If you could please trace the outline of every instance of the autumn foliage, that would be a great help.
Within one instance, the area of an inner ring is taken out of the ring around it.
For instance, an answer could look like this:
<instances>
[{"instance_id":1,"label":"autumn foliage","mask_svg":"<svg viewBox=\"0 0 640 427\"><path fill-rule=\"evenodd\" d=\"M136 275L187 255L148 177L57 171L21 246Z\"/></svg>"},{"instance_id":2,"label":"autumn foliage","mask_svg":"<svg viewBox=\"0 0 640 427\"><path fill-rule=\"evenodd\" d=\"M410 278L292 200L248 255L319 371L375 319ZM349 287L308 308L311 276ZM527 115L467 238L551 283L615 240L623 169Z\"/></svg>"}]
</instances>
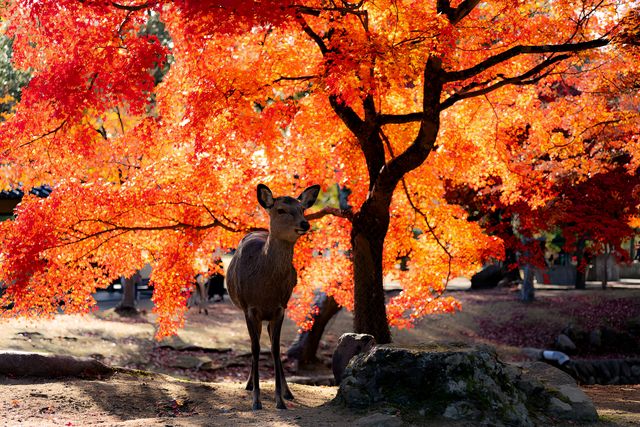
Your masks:
<instances>
[{"instance_id":1,"label":"autumn foliage","mask_svg":"<svg viewBox=\"0 0 640 427\"><path fill-rule=\"evenodd\" d=\"M184 322L185 305L195 274L212 267L212 251L233 249L245 231L266 225L266 216L255 200L255 185L266 182L276 195L295 194L310 184L349 187L351 212L325 208L315 216L313 232L298 244L295 256L300 278L290 312L304 326L315 288L320 287L356 314L356 329L386 310L381 305L382 275L391 275L404 289L387 304L386 317L392 326L407 327L425 314L455 310L459 304L441 296L448 278L473 272L486 259L503 256L503 240L486 234L463 207L445 201L446 185L463 185L476 191L493 187L501 204L516 207L521 218L534 218L557 197L563 183L579 184L598 174L615 173L634 178L640 165L638 130L638 15L636 2L478 0L286 1L18 1L9 1L0 11L4 33L13 38L13 67L32 72L13 114L0 127L1 179L4 189L49 183L55 189L46 200L27 195L18 208L16 219L0 224L0 280L7 286L2 302L4 316L53 314L61 304L67 312L85 312L94 304L90 294L120 275L128 276L148 262L153 266L154 299L161 337L175 332ZM144 29L152 18L162 22L168 38ZM409 257L407 272L395 268L401 257ZM374 331L384 341L384 325ZM621 155L627 160L621 165L613 160ZM169 69L158 79L156 69Z\"/></svg>"}]
</instances>

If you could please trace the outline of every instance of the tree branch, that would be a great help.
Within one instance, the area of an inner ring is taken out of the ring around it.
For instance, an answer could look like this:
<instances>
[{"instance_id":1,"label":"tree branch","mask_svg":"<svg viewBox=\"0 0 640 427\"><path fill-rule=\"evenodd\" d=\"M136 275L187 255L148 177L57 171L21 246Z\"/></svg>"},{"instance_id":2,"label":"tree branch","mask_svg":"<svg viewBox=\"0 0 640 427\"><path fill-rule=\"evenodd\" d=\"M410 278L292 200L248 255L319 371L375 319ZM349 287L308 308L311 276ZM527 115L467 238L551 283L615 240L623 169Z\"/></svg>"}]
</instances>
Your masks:
<instances>
[{"instance_id":1,"label":"tree branch","mask_svg":"<svg viewBox=\"0 0 640 427\"><path fill-rule=\"evenodd\" d=\"M425 65L423 95L423 109L420 120L420 127L417 137L406 150L393 159L385 166L380 174L379 184L388 189L393 189L405 174L423 164L435 145L440 124L440 99L443 87L442 74L442 61L438 58L430 56Z\"/></svg>"},{"instance_id":2,"label":"tree branch","mask_svg":"<svg viewBox=\"0 0 640 427\"><path fill-rule=\"evenodd\" d=\"M380 114L378 117L378 122L380 125L393 124L404 124L414 122L419 122L423 116L423 112L416 112L412 113L398 115L390 114Z\"/></svg>"},{"instance_id":3,"label":"tree branch","mask_svg":"<svg viewBox=\"0 0 640 427\"><path fill-rule=\"evenodd\" d=\"M329 95L329 101L331 106L334 111L347 127L356 137L360 137L362 135L364 126L364 120L350 107L346 105L339 102L336 95Z\"/></svg>"},{"instance_id":4,"label":"tree branch","mask_svg":"<svg viewBox=\"0 0 640 427\"><path fill-rule=\"evenodd\" d=\"M599 39L586 42L558 45L528 46L516 46L501 53L493 56L472 67L465 70L444 72L444 82L452 82L467 79L503 62L522 54L534 54L564 52L576 52L606 46L610 41L606 39ZM562 55L549 58L527 72L519 76L505 79L489 87L474 91L454 94L441 104L441 110L448 108L458 101L467 98L484 95L508 84L533 84L540 78L525 81L552 64L571 57L569 55ZM422 121L423 111L404 114L382 114L378 116L378 125L395 124L403 124ZM482 85L481 83L473 83L464 88L467 90Z\"/></svg>"},{"instance_id":5,"label":"tree branch","mask_svg":"<svg viewBox=\"0 0 640 427\"><path fill-rule=\"evenodd\" d=\"M353 213L351 209L342 210L337 208L329 207L325 207L317 212L314 212L304 216L308 220L315 220L325 217L323 216L331 215L342 218L345 218L352 222L353 218Z\"/></svg>"},{"instance_id":6,"label":"tree branch","mask_svg":"<svg viewBox=\"0 0 640 427\"><path fill-rule=\"evenodd\" d=\"M465 17L479 4L480 0L465 0L456 8L451 8L449 0L437 0L437 11L442 14L446 15L449 21L453 25L455 25L461 21Z\"/></svg>"},{"instance_id":7,"label":"tree branch","mask_svg":"<svg viewBox=\"0 0 640 427\"><path fill-rule=\"evenodd\" d=\"M199 225L194 225L176 221L176 223L172 224L153 226L127 226L100 219L79 220L76 225L85 222L92 222L101 224L107 227L101 230L86 234L74 226L70 229L76 233L80 233L84 236L65 242L54 247L61 247L79 243L87 240L94 239L106 234L114 233L118 233L118 236L129 232L160 231L181 230L179 229L205 230L217 227L236 233L239 232L248 232L262 230L262 228L255 228L237 229L229 226L216 219L213 222Z\"/></svg>"},{"instance_id":8,"label":"tree branch","mask_svg":"<svg viewBox=\"0 0 640 427\"><path fill-rule=\"evenodd\" d=\"M558 55L560 56L552 57L547 59L528 71L519 76L504 79L486 88L468 92L454 94L441 103L440 107L441 111L451 106L460 100L478 96L485 95L509 84L517 85L530 84L536 83L543 76L535 77L535 76L546 68L558 62L570 57L570 55ZM531 80L526 80L531 78Z\"/></svg>"},{"instance_id":9,"label":"tree branch","mask_svg":"<svg viewBox=\"0 0 640 427\"><path fill-rule=\"evenodd\" d=\"M455 10L455 14L453 19L450 19L451 24L455 25L467 16L480 2L480 0L464 0Z\"/></svg>"},{"instance_id":10,"label":"tree branch","mask_svg":"<svg viewBox=\"0 0 640 427\"><path fill-rule=\"evenodd\" d=\"M303 31L317 44L322 54L324 55L329 51L321 36L316 33L309 25L306 20L302 15L303 12L297 11L296 15L296 19L301 26Z\"/></svg>"},{"instance_id":11,"label":"tree branch","mask_svg":"<svg viewBox=\"0 0 640 427\"><path fill-rule=\"evenodd\" d=\"M319 77L318 75L307 75L303 76L281 76L273 81L273 83L278 83L282 81L306 81L315 79Z\"/></svg>"},{"instance_id":12,"label":"tree branch","mask_svg":"<svg viewBox=\"0 0 640 427\"><path fill-rule=\"evenodd\" d=\"M132 11L138 11L146 9L151 7L157 4L157 2L149 2L137 5L125 5L114 2L111 2L111 5L116 8L121 10Z\"/></svg>"},{"instance_id":13,"label":"tree branch","mask_svg":"<svg viewBox=\"0 0 640 427\"><path fill-rule=\"evenodd\" d=\"M515 46L507 50L488 58L474 66L464 70L444 72L444 82L452 82L467 79L475 76L492 67L522 54L536 54L553 53L576 52L606 46L611 41L608 39L598 39L584 42L555 45L528 46L524 45Z\"/></svg>"},{"instance_id":14,"label":"tree branch","mask_svg":"<svg viewBox=\"0 0 640 427\"><path fill-rule=\"evenodd\" d=\"M18 148L22 148L40 140L59 131L67 122L68 119L65 119L55 128L33 139L18 146Z\"/></svg>"}]
</instances>

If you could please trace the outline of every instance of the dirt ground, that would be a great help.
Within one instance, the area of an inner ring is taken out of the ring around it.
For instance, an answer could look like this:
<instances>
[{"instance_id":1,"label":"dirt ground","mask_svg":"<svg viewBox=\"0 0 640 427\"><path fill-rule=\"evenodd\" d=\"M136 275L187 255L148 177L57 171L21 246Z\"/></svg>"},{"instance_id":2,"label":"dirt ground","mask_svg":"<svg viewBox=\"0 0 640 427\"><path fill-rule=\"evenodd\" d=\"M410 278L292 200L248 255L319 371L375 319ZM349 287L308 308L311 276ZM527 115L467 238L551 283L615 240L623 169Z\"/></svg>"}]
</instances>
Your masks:
<instances>
[{"instance_id":1,"label":"dirt ground","mask_svg":"<svg viewBox=\"0 0 640 427\"><path fill-rule=\"evenodd\" d=\"M0 426L82 426L86 425L167 426L218 426L236 425L281 426L378 425L377 418L390 415L352 413L330 404L337 391L337 387L290 384L296 399L289 403L289 411L276 410L273 398L272 363L267 352L267 338L263 336L261 370L264 411L252 412L250 394L243 388L248 373L249 345L242 314L229 303L210 304L208 317L193 309L188 313L185 327L178 336L159 343L153 340L155 329L153 313L147 312L135 318L121 318L111 310L101 311L84 317L60 315L50 320L29 321L14 319L0 325L0 349L37 351L93 357L110 365L155 372L151 374L133 371L121 372L110 378L89 381L76 379L53 380L0 377ZM537 294L538 301L531 305L523 306L508 289L501 289L481 293L461 292L452 293L463 303L463 311L454 315L436 316L424 320L412 330L394 331L394 341L398 344L439 341L464 341L494 345L504 360L522 360L521 348L529 343L533 346L552 340L565 324L583 321L574 317L585 315L579 310L568 309L578 300L581 308L595 300L618 309L630 301L628 313L640 306L640 289L569 291L540 290ZM582 389L594 400L600 416L599 426L623 426L640 425L640 385L624 386L586 386ZM312 377L319 380L329 377L328 361L339 336L351 328L351 315L343 311L330 323L319 353L322 363L307 371L296 371L291 363L286 365L287 377ZM296 326L287 321L283 329L283 350L296 338ZM615 324L617 310L613 309L606 322Z\"/></svg>"}]
</instances>

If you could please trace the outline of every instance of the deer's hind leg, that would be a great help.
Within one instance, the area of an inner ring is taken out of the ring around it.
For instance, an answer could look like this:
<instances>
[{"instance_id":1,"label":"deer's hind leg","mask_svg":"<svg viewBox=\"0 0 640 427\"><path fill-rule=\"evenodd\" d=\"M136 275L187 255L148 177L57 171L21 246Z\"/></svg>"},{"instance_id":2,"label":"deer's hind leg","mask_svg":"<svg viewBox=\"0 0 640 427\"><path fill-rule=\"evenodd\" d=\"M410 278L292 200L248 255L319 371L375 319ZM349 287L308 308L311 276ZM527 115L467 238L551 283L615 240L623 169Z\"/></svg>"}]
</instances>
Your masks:
<instances>
[{"instance_id":1,"label":"deer's hind leg","mask_svg":"<svg viewBox=\"0 0 640 427\"><path fill-rule=\"evenodd\" d=\"M262 327L261 321L252 310L248 310L245 314L245 318L251 341L251 351L252 355L251 372L246 387L247 390L252 390L252 398L253 400L252 409L255 410L263 409L260 398L259 375L259 371L258 367L260 352L260 338Z\"/></svg>"},{"instance_id":2,"label":"deer's hind leg","mask_svg":"<svg viewBox=\"0 0 640 427\"><path fill-rule=\"evenodd\" d=\"M280 355L280 338L282 325L284 317L284 309L281 308L275 318L268 323L268 328L271 344L271 350L274 362L275 374L275 381L276 407L279 409L286 409L283 398L291 400L293 396L288 386L284 375L284 371Z\"/></svg>"}]
</instances>

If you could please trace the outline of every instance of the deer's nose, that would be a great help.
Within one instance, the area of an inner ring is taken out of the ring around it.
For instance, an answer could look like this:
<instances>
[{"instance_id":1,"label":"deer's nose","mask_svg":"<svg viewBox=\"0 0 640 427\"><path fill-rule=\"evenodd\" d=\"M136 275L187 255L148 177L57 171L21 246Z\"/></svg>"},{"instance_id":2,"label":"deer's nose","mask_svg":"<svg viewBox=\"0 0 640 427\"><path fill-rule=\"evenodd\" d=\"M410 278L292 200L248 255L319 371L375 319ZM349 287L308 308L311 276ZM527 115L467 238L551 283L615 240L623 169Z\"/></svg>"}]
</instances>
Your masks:
<instances>
[{"instance_id":1,"label":"deer's nose","mask_svg":"<svg viewBox=\"0 0 640 427\"><path fill-rule=\"evenodd\" d=\"M310 225L309 222L305 220L300 223L300 226L302 230L307 231L310 229Z\"/></svg>"}]
</instances>

